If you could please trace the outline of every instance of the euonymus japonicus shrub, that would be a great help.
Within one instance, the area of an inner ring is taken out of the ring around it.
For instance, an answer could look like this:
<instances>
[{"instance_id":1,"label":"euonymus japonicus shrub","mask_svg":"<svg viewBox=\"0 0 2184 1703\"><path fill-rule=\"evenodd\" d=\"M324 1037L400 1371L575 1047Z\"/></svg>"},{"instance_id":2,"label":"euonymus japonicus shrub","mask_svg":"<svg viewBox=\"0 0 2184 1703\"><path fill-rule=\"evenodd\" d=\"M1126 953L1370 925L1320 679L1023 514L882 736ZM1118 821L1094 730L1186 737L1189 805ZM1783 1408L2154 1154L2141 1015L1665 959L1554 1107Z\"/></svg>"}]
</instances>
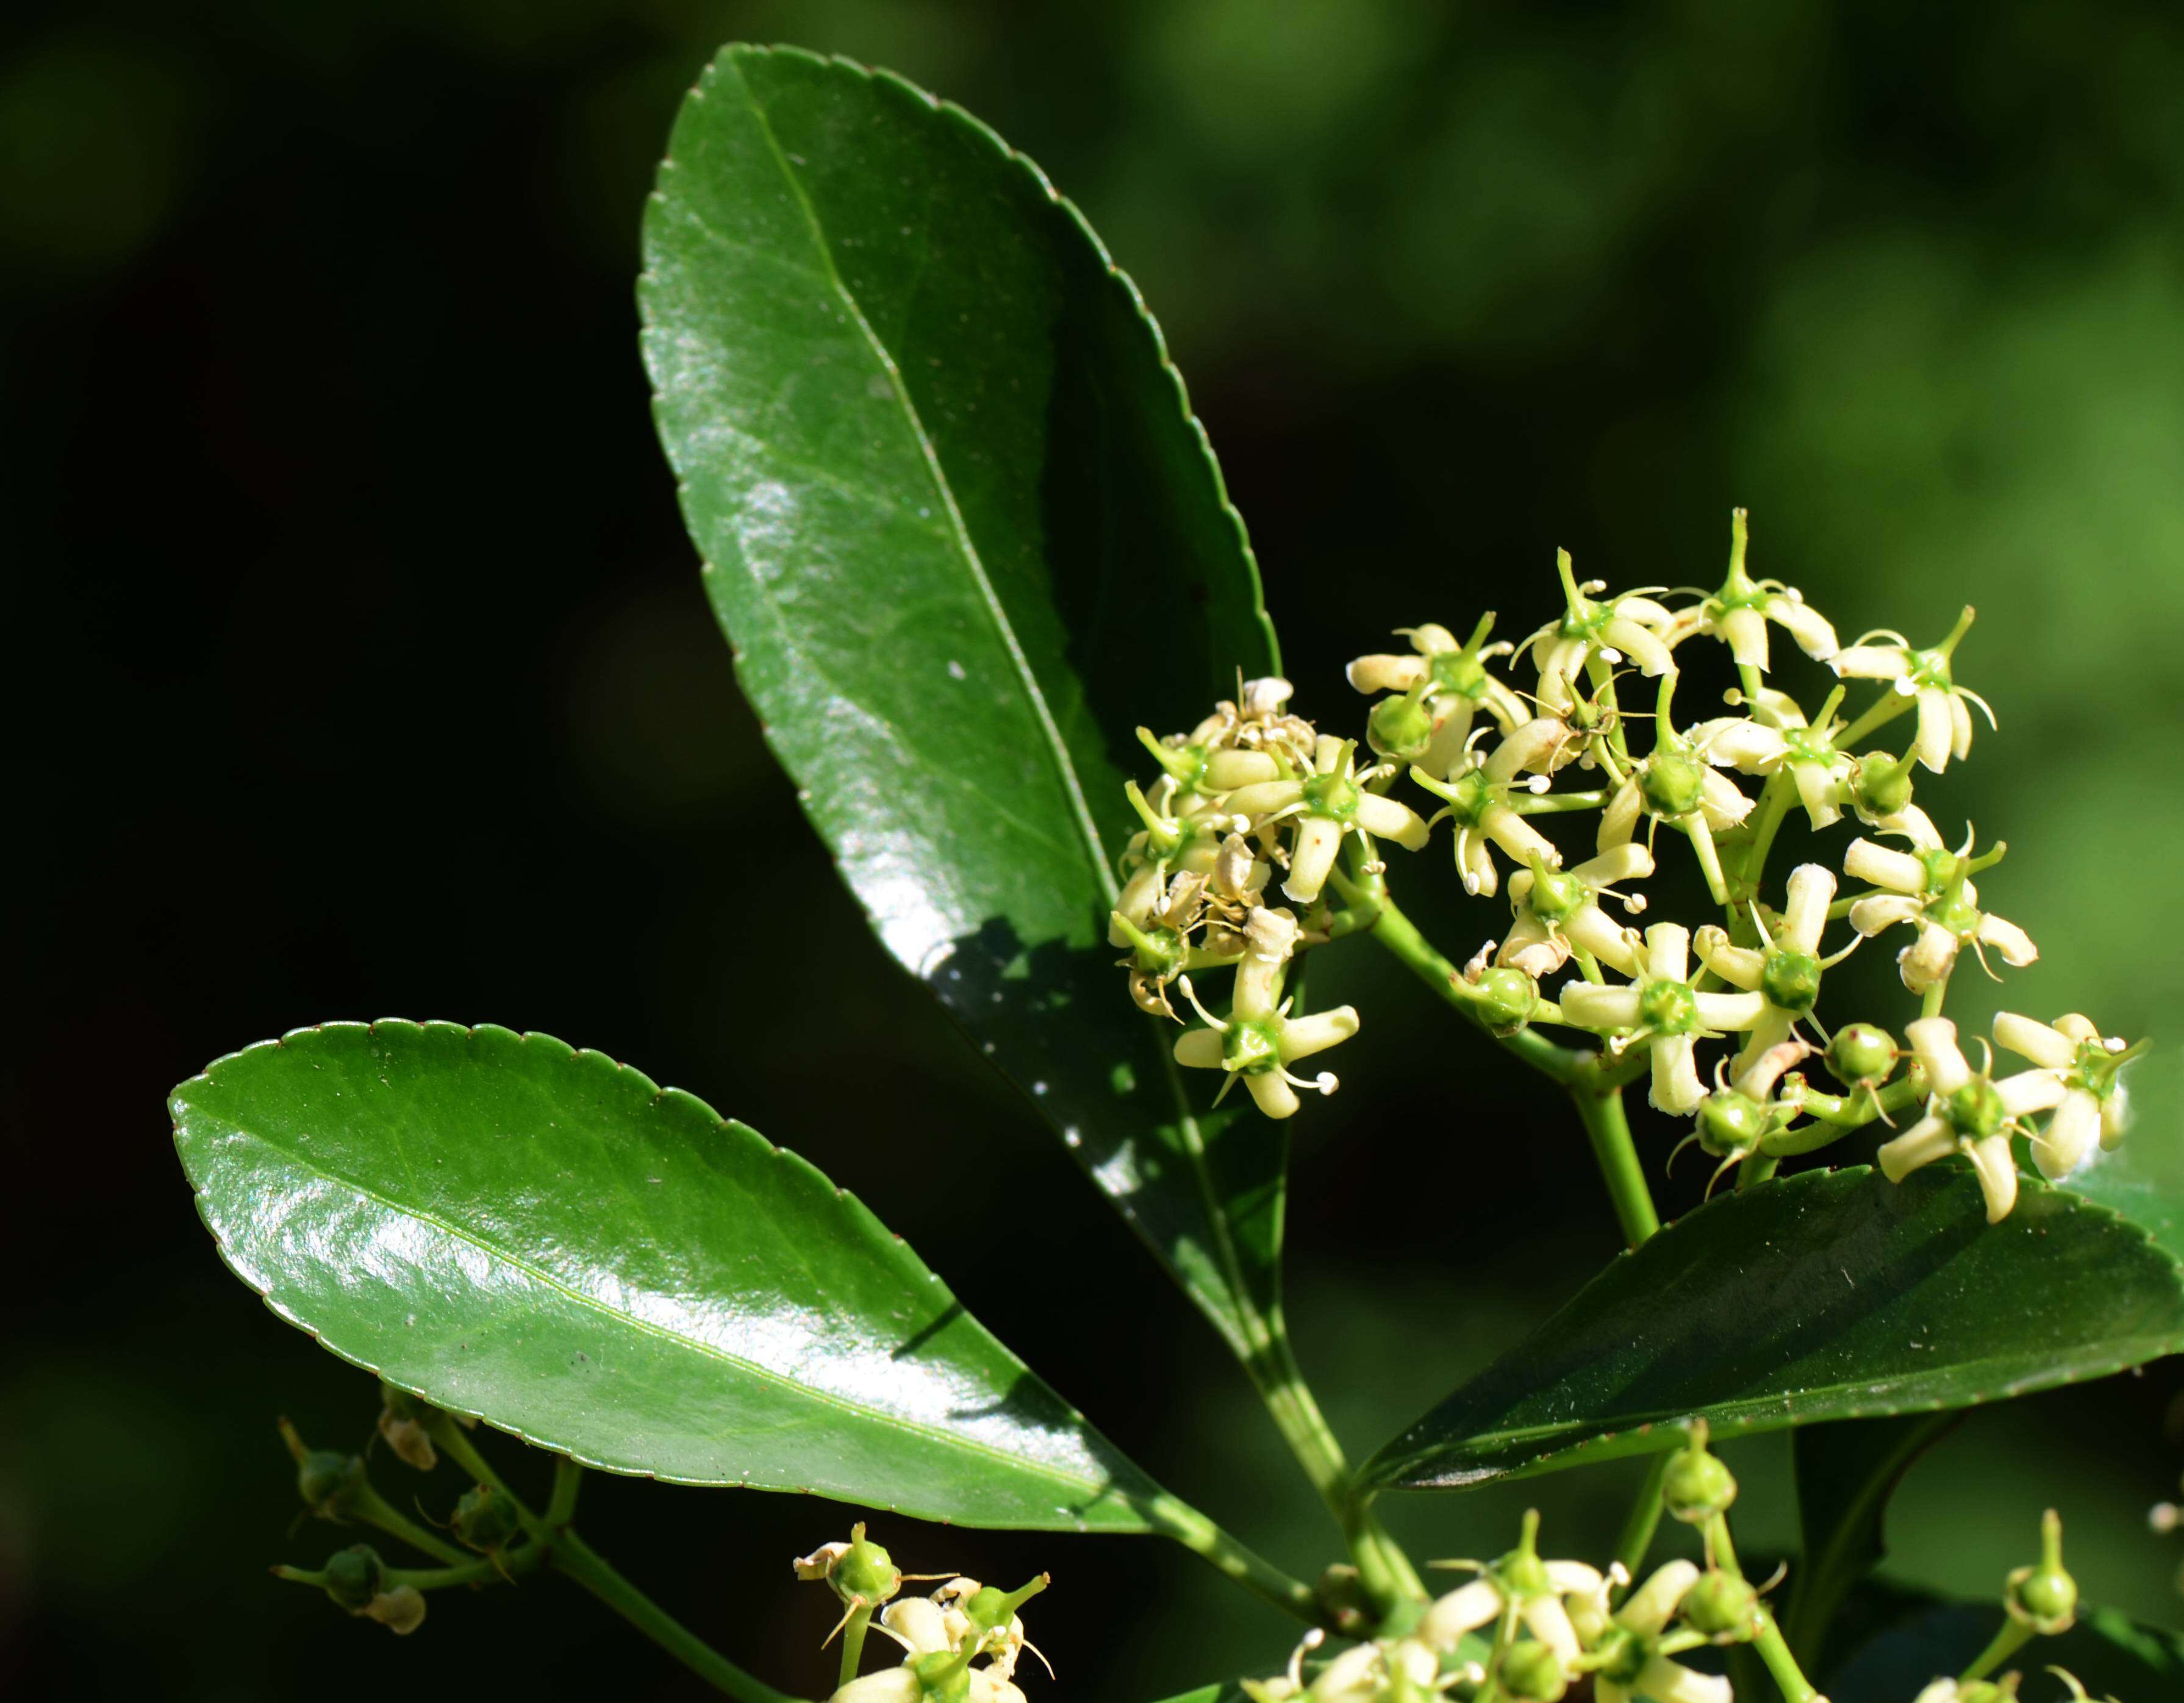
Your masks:
<instances>
[{"instance_id":1,"label":"euonymus japonicus shrub","mask_svg":"<svg viewBox=\"0 0 2184 1703\"><path fill-rule=\"evenodd\" d=\"M613 1571L574 1524L584 1469L794 1493L968 1527L1142 1534L1178 1543L1300 1623L1296 1646L1192 1695L1340 1703L1728 1698L1971 1700L2110 1688L2138 1703L2184 1684L2176 1644L2081 1606L2056 1515L1994 1565L1996 1601L1904 1613L1843 1661L1829 1628L1880 1556L1880 1513L1903 1466L1963 1407L2132 1366L2184 1348L2184 1233L2134 1151L2176 1132L2129 1132L2125 1082L2144 1044L2041 1003L2035 942L2012 921L2003 841L1949 829L1946 787L1987 715L1972 611L1930 643L1883 628L1850 637L1799 590L1758 576L1741 511L1696 587L1612 589L1562 556L1490 587L1457 582L1384 654L1362 632L1346 679L1287 679L1245 531L1151 318L1074 207L978 121L889 75L793 51L730 47L684 103L644 221L644 351L705 582L777 756L885 947L1017 1083L1242 1365L1329 1515L1325 1571L1293 1578L1152 1480L972 1317L872 1210L768 1138L599 1055L499 1027L327 1022L220 1059L172 1099L180 1154L227 1263L279 1313L382 1380L372 1459L288 1441L304 1502L348 1540L320 1566L279 1570L398 1635L418 1631L435 1591L575 1583L736 1699L781 1697ZM1566 1095L1573 1155L1588 1155L1628 1241L1550 1322L1358 1463L1337 1442L1290 1346L1280 1281L1287 1125L1338 1086L1325 1066L1371 1014L1301 992L1312 956L1376 952ZM799 1695L1004 1703L1057 1690L1027 1628L1045 1583L904 1571L864 1522L814 1507L816 1548L783 1573L839 1600L838 1651L815 1656ZM1651 1463L1614 1553L1567 1556L1535 1517L1496 1538L1448 1513L1477 1560L1420 1565L1382 1527L1379 1498L1635 1455ZM1737 1483L1709 1439L1793 1428L1804 1543L1777 1578L1747 1572L1731 1535ZM1461 888L1471 932L1452 949L1413 926L1396 893L1435 882ZM1685 1145L1711 1169L1712 1199L1664 1227L1652 1187ZM426 1524L395 1480L445 1455L473 1486ZM1830 977L1849 953L1894 954L1896 998L1838 1001ZM513 1438L554 1457L550 1494L526 1500L493 1463ZM2010 1009L1976 1035L1952 1016L1952 988L2006 977ZM1640 1095L1682 1135L1641 1149L1625 1110ZM1656 1557L1661 1517L1696 1528L1700 1561Z\"/></svg>"}]
</instances>

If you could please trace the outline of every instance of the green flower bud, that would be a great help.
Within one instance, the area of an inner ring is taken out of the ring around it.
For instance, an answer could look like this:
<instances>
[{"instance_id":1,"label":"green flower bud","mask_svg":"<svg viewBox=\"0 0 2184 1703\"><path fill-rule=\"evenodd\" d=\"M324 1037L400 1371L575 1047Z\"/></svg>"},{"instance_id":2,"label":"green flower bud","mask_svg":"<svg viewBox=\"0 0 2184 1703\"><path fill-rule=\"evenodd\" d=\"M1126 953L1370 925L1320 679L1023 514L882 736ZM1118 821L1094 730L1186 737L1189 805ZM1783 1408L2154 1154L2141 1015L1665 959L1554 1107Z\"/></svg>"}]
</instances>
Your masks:
<instances>
[{"instance_id":1,"label":"green flower bud","mask_svg":"<svg viewBox=\"0 0 2184 1703\"><path fill-rule=\"evenodd\" d=\"M351 1614L363 1614L383 1589L386 1567L377 1552L368 1544L359 1544L334 1553L327 1561L324 1569L325 1588L330 1599Z\"/></svg>"},{"instance_id":2,"label":"green flower bud","mask_svg":"<svg viewBox=\"0 0 2184 1703\"><path fill-rule=\"evenodd\" d=\"M1818 998L1822 971L1815 957L1791 948L1777 947L1763 954L1761 973L1761 989L1771 1002L1792 1014L1802 1015L1811 1010Z\"/></svg>"},{"instance_id":3,"label":"green flower bud","mask_svg":"<svg viewBox=\"0 0 2184 1703\"><path fill-rule=\"evenodd\" d=\"M1313 1588L1317 1604L1328 1613L1333 1630L1346 1636L1359 1636L1373 1624L1375 1607L1362 1587L1358 1568L1348 1563L1334 1563L1324 1568Z\"/></svg>"},{"instance_id":4,"label":"green flower bud","mask_svg":"<svg viewBox=\"0 0 2184 1703\"><path fill-rule=\"evenodd\" d=\"M1492 1034L1505 1038L1524 1030L1539 1004L1538 983L1529 973L1511 965L1486 969L1471 986L1476 997L1478 1014Z\"/></svg>"},{"instance_id":5,"label":"green flower bud","mask_svg":"<svg viewBox=\"0 0 2184 1703\"><path fill-rule=\"evenodd\" d=\"M1638 776L1640 791L1646 806L1655 815L1669 817L1683 816L1698 807L1702 794L1702 766L1695 759L1682 752L1672 749L1656 751L1640 768Z\"/></svg>"},{"instance_id":6,"label":"green flower bud","mask_svg":"<svg viewBox=\"0 0 2184 1703\"><path fill-rule=\"evenodd\" d=\"M1837 1030L1825 1055L1825 1063L1837 1079L1848 1086L1880 1085L1894 1071L1898 1055L1895 1041L1888 1032L1874 1025L1861 1022L1847 1025Z\"/></svg>"},{"instance_id":7,"label":"green flower bud","mask_svg":"<svg viewBox=\"0 0 2184 1703\"><path fill-rule=\"evenodd\" d=\"M974 1628L984 1633L1007 1628L1022 1604L1047 1588L1050 1576L1041 1574L1015 1592L1006 1594L992 1586L983 1587L962 1602L961 1610Z\"/></svg>"},{"instance_id":8,"label":"green flower bud","mask_svg":"<svg viewBox=\"0 0 2184 1703\"><path fill-rule=\"evenodd\" d=\"M1424 704L1408 695L1384 698L1375 704L1368 717L1367 738L1373 750L1379 755L1407 763L1423 756L1431 742L1435 729L1433 714Z\"/></svg>"},{"instance_id":9,"label":"green flower bud","mask_svg":"<svg viewBox=\"0 0 2184 1703\"><path fill-rule=\"evenodd\" d=\"M365 1467L361 1457L337 1451L309 1450L292 1425L284 1418L277 1422L281 1434L298 1466L297 1484L299 1497L309 1510L319 1517L341 1522L365 1483Z\"/></svg>"},{"instance_id":10,"label":"green flower bud","mask_svg":"<svg viewBox=\"0 0 2184 1703\"><path fill-rule=\"evenodd\" d=\"M1899 760L1884 751L1872 751L1861 755L1853 768L1851 789L1853 804L1862 815L1875 819L1892 816L1909 806L1914 791L1911 759Z\"/></svg>"},{"instance_id":11,"label":"green flower bud","mask_svg":"<svg viewBox=\"0 0 2184 1703\"><path fill-rule=\"evenodd\" d=\"M1702 1149L1717 1158L1741 1157L1752 1152L1766 1133L1771 1118L1769 1109L1741 1093L1730 1090L1712 1094L1700 1106L1695 1130Z\"/></svg>"},{"instance_id":12,"label":"green flower bud","mask_svg":"<svg viewBox=\"0 0 2184 1703\"><path fill-rule=\"evenodd\" d=\"M510 1499L495 1493L490 1486L478 1485L465 1492L458 1501L450 1521L451 1531L459 1542L482 1553L491 1554L501 1550L515 1534L521 1525Z\"/></svg>"},{"instance_id":13,"label":"green flower bud","mask_svg":"<svg viewBox=\"0 0 2184 1703\"><path fill-rule=\"evenodd\" d=\"M1702 1574L1681 1602L1681 1615L1694 1629L1712 1636L1732 1635L1748 1639L1753 1632L1758 1593L1749 1583L1730 1573L1717 1570Z\"/></svg>"},{"instance_id":14,"label":"green flower bud","mask_svg":"<svg viewBox=\"0 0 2184 1703\"><path fill-rule=\"evenodd\" d=\"M865 1538L862 1522L853 1527L850 1547L834 1561L828 1579L846 1599L876 1604L891 1600L900 1589L901 1576L885 1549Z\"/></svg>"},{"instance_id":15,"label":"green flower bud","mask_svg":"<svg viewBox=\"0 0 2184 1703\"><path fill-rule=\"evenodd\" d=\"M1707 1452L1702 1442L1680 1451L1670 1465L1663 1482L1663 1503L1671 1516L1686 1523L1699 1524L1730 1507L1738 1492L1735 1478L1719 1459Z\"/></svg>"},{"instance_id":16,"label":"green flower bud","mask_svg":"<svg viewBox=\"0 0 2184 1703\"><path fill-rule=\"evenodd\" d=\"M1501 1687L1513 1697L1528 1700L1529 1703L1557 1703L1568 1689L1568 1678L1553 1650L1544 1643L1529 1640L1515 1645L1506 1652L1497 1669Z\"/></svg>"},{"instance_id":17,"label":"green flower bud","mask_svg":"<svg viewBox=\"0 0 2184 1703\"><path fill-rule=\"evenodd\" d=\"M2079 1590L2073 1578L2064 1568L2062 1558L2062 1528L2059 1514L2051 1508L2042 1516L2042 1557L2037 1566L2017 1568L2008 1576L2005 1604L2010 1617L2042 1635L2058 1635L2073 1626Z\"/></svg>"}]
</instances>

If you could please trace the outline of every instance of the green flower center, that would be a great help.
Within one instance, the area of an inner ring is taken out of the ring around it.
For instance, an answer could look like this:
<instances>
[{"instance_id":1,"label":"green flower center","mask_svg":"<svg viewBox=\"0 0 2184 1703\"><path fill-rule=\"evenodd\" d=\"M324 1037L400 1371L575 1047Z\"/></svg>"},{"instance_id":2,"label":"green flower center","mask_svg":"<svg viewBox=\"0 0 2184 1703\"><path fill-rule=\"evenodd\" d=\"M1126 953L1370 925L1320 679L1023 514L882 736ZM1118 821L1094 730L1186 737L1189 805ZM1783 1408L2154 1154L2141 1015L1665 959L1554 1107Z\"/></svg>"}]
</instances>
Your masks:
<instances>
[{"instance_id":1,"label":"green flower center","mask_svg":"<svg viewBox=\"0 0 2184 1703\"><path fill-rule=\"evenodd\" d=\"M1686 982L1662 979L1643 982L1639 1000L1641 1021L1646 1027L1661 1034L1678 1034L1691 1032L1699 1026L1696 994Z\"/></svg>"},{"instance_id":2,"label":"green flower center","mask_svg":"<svg viewBox=\"0 0 2184 1703\"><path fill-rule=\"evenodd\" d=\"M1273 1020L1232 1020L1223 1038L1223 1069L1233 1073L1250 1075L1264 1073L1279 1069L1279 1026Z\"/></svg>"},{"instance_id":3,"label":"green flower center","mask_svg":"<svg viewBox=\"0 0 2184 1703\"><path fill-rule=\"evenodd\" d=\"M1306 815L1344 823L1355 820L1362 791L1348 775L1339 772L1312 775L1302 782L1301 793Z\"/></svg>"},{"instance_id":4,"label":"green flower center","mask_svg":"<svg viewBox=\"0 0 2184 1703\"><path fill-rule=\"evenodd\" d=\"M2002 1127L2007 1115L2000 1095L1992 1081L1983 1077L1975 1078L1950 1096L1944 1107L1948 1121L1962 1135L1975 1140L1992 1134Z\"/></svg>"},{"instance_id":5,"label":"green flower center","mask_svg":"<svg viewBox=\"0 0 2184 1703\"><path fill-rule=\"evenodd\" d=\"M1659 751L1649 757L1639 772L1639 784L1643 802L1652 813L1669 818L1687 815L1698 806L1702 794L1700 763L1680 751Z\"/></svg>"},{"instance_id":6,"label":"green flower center","mask_svg":"<svg viewBox=\"0 0 2184 1703\"><path fill-rule=\"evenodd\" d=\"M1810 1010L1816 1001L1821 977L1820 966L1812 955L1793 948L1777 947L1765 954L1761 971L1761 989L1770 1002L1797 1016Z\"/></svg>"}]
</instances>

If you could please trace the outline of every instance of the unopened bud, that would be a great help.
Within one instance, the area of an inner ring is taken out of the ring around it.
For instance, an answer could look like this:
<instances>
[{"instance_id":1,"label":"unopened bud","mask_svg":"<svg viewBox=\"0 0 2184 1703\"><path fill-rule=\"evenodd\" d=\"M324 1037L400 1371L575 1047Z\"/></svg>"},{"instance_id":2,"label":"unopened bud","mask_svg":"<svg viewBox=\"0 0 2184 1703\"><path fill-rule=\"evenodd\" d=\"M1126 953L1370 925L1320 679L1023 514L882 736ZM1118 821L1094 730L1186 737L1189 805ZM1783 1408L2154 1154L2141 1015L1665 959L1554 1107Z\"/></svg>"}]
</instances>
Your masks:
<instances>
[{"instance_id":1,"label":"unopened bud","mask_svg":"<svg viewBox=\"0 0 2184 1703\"><path fill-rule=\"evenodd\" d=\"M518 1530L520 1522L510 1498L496 1493L491 1486L480 1484L465 1492L458 1501L450 1521L450 1528L459 1542L482 1553L491 1554L503 1548Z\"/></svg>"},{"instance_id":2,"label":"unopened bud","mask_svg":"<svg viewBox=\"0 0 2184 1703\"><path fill-rule=\"evenodd\" d=\"M1540 1003L1537 982L1529 973L1512 965L1484 969L1471 984L1476 995L1475 1010L1490 1032L1505 1038L1524 1029Z\"/></svg>"},{"instance_id":3,"label":"unopened bud","mask_svg":"<svg viewBox=\"0 0 2184 1703\"><path fill-rule=\"evenodd\" d=\"M2052 1508L2042 1516L2042 1559L2036 1566L2019 1568L2008 1576L2005 1603L2011 1617L2041 1635L2055 1635L2069 1629L2074 1622L2079 1589L2062 1562L2060 1517Z\"/></svg>"},{"instance_id":4,"label":"unopened bud","mask_svg":"<svg viewBox=\"0 0 2184 1703\"><path fill-rule=\"evenodd\" d=\"M1712 1094L1700 1105L1695 1131L1702 1150L1717 1158L1740 1157L1752 1152L1766 1133L1771 1115L1768 1108L1740 1092L1730 1090Z\"/></svg>"},{"instance_id":5,"label":"unopened bud","mask_svg":"<svg viewBox=\"0 0 2184 1703\"><path fill-rule=\"evenodd\" d=\"M1557 1703L1568 1689L1568 1678L1562 1663L1552 1648L1541 1642L1526 1641L1513 1645L1506 1652L1496 1671L1502 1688L1513 1697L1528 1700L1528 1703Z\"/></svg>"},{"instance_id":6,"label":"unopened bud","mask_svg":"<svg viewBox=\"0 0 2184 1703\"><path fill-rule=\"evenodd\" d=\"M1412 695L1385 698L1375 704L1368 718L1367 737L1373 751L1384 757L1403 762L1415 761L1424 754L1432 742L1435 729L1433 712Z\"/></svg>"},{"instance_id":7,"label":"unopened bud","mask_svg":"<svg viewBox=\"0 0 2184 1703\"><path fill-rule=\"evenodd\" d=\"M1682 1616L1694 1629L1711 1636L1732 1635L1748 1639L1754 1628L1754 1613L1758 1594L1749 1583L1734 1574L1717 1570L1705 1572L1685 1595L1681 1605Z\"/></svg>"},{"instance_id":8,"label":"unopened bud","mask_svg":"<svg viewBox=\"0 0 2184 1703\"><path fill-rule=\"evenodd\" d=\"M1872 1024L1860 1022L1846 1025L1836 1031L1824 1055L1830 1072L1847 1086L1880 1085L1893 1072L1899 1055L1895 1042L1887 1031Z\"/></svg>"},{"instance_id":9,"label":"unopened bud","mask_svg":"<svg viewBox=\"0 0 2184 1703\"><path fill-rule=\"evenodd\" d=\"M351 1614L362 1614L382 1589L386 1567L376 1550L368 1544L359 1544L330 1556L324 1569L325 1589L330 1599Z\"/></svg>"},{"instance_id":10,"label":"unopened bud","mask_svg":"<svg viewBox=\"0 0 2184 1703\"><path fill-rule=\"evenodd\" d=\"M1854 765L1851 783L1852 799L1860 815L1872 821L1895 815L1910 805L1914 791L1911 760L1899 760L1885 751L1864 753Z\"/></svg>"},{"instance_id":11,"label":"unopened bud","mask_svg":"<svg viewBox=\"0 0 2184 1703\"><path fill-rule=\"evenodd\" d=\"M1697 1525L1727 1510L1734 1503L1738 1488L1733 1474L1718 1458L1707 1451L1702 1440L1695 1439L1693 1445L1678 1452L1663 1478L1663 1505L1674 1519Z\"/></svg>"},{"instance_id":12,"label":"unopened bud","mask_svg":"<svg viewBox=\"0 0 2184 1703\"><path fill-rule=\"evenodd\" d=\"M280 1433L298 1466L297 1486L299 1497L309 1510L318 1517L337 1522L343 1521L365 1481L365 1466L360 1457L336 1451L309 1449L293 1426L285 1418L278 1421Z\"/></svg>"}]
</instances>

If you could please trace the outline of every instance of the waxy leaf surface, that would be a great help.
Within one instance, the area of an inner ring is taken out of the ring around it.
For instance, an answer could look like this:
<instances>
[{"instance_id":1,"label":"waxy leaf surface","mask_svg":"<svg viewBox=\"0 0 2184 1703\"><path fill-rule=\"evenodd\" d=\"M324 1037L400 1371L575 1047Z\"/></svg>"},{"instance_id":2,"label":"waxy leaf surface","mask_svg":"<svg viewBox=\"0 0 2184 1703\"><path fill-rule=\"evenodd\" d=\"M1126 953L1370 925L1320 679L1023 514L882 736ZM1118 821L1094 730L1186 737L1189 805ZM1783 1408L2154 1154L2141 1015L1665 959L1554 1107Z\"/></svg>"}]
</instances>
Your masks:
<instances>
[{"instance_id":1,"label":"waxy leaf surface","mask_svg":"<svg viewBox=\"0 0 2184 1703\"><path fill-rule=\"evenodd\" d=\"M2184 1348L2184 1287L2176 1262L2137 1227L2071 1193L2027 1180L2010 1217L1990 1227L1969 1170L1950 1164L1928 1167L1895 1185L1866 1167L1783 1178L1702 1206L1615 1261L1542 1327L1389 1445L1365 1469L1368 1483L1393 1487L1454 1487L1672 1445L1681 1422L1704 1416L1719 1435L1824 1421L1964 1406L2118 1371Z\"/></svg>"},{"instance_id":2,"label":"waxy leaf surface","mask_svg":"<svg viewBox=\"0 0 2184 1703\"><path fill-rule=\"evenodd\" d=\"M934 990L996 1065L1028 1091L1078 1160L1240 1351L1251 1351L1274 1284L1284 1149L1279 1129L1202 1112L1211 1089L1181 1082L1162 1029L1130 1007L1105 936L1117 857L1135 823L1119 788L1147 763L1130 738L1135 722L1181 729L1277 660L1245 536L1155 326L1089 229L1034 167L971 117L890 75L793 50L731 47L711 64L682 108L646 220L641 298L657 420L711 598L770 740L888 950Z\"/></svg>"},{"instance_id":3,"label":"waxy leaf surface","mask_svg":"<svg viewBox=\"0 0 2184 1703\"><path fill-rule=\"evenodd\" d=\"M171 1102L180 1154L226 1261L278 1313L344 1357L434 1401L596 1466L690 1483L803 1490L934 1519L998 1527L1141 1530L1158 1489L968 1315L909 1247L803 1160L602 1055L500 1028L382 1021L303 1030L223 1059L176 1089Z\"/></svg>"}]
</instances>

